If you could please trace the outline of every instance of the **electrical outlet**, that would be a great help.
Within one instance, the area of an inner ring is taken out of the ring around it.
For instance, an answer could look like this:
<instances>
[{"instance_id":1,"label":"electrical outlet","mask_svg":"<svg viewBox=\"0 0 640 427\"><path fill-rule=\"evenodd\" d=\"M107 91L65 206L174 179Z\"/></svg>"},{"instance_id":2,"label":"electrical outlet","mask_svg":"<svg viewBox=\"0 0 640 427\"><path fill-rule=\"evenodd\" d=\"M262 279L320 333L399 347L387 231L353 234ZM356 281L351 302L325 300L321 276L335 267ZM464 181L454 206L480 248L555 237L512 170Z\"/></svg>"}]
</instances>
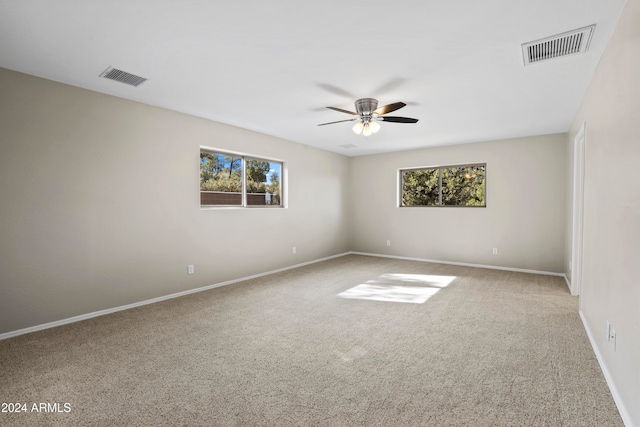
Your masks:
<instances>
[{"instance_id":1,"label":"electrical outlet","mask_svg":"<svg viewBox=\"0 0 640 427\"><path fill-rule=\"evenodd\" d=\"M612 347L614 352L616 351L616 345L617 335L615 330L613 328L611 331L610 339L610 343Z\"/></svg>"},{"instance_id":2,"label":"electrical outlet","mask_svg":"<svg viewBox=\"0 0 640 427\"><path fill-rule=\"evenodd\" d=\"M498 248L493 248L492 253L493 255L497 255L498 253Z\"/></svg>"},{"instance_id":3,"label":"electrical outlet","mask_svg":"<svg viewBox=\"0 0 640 427\"><path fill-rule=\"evenodd\" d=\"M194 265L188 265L188 273L189 275L194 274Z\"/></svg>"},{"instance_id":4,"label":"electrical outlet","mask_svg":"<svg viewBox=\"0 0 640 427\"><path fill-rule=\"evenodd\" d=\"M295 254L296 254L297 250L295 246L292 248L292 253Z\"/></svg>"},{"instance_id":5,"label":"electrical outlet","mask_svg":"<svg viewBox=\"0 0 640 427\"><path fill-rule=\"evenodd\" d=\"M387 240L386 244L387 246L391 246L391 241L389 240Z\"/></svg>"}]
</instances>

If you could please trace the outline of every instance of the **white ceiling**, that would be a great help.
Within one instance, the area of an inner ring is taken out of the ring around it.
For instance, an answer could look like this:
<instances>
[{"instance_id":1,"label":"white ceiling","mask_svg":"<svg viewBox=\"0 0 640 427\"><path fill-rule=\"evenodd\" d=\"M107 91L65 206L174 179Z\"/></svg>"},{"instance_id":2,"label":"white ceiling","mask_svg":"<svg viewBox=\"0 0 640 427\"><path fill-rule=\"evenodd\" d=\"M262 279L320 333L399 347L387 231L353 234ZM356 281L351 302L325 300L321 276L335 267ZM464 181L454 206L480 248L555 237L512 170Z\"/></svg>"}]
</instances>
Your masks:
<instances>
[{"instance_id":1,"label":"white ceiling","mask_svg":"<svg viewBox=\"0 0 640 427\"><path fill-rule=\"evenodd\" d=\"M298 0L261 1L257 0L0 0L0 66L45 78L229 124L351 156L432 146L563 132L568 129L626 0L468 0L446 1L422 0L328 0L311 2ZM354 100L363 97L376 97L382 105L403 100L408 106L390 114L418 118L418 124L382 123L381 132L367 138L352 133L350 122L318 127L319 123L348 119L349 115L323 108L332 106L354 111ZM520 44L590 25L597 24L588 53L524 67ZM98 77L109 65L150 79L137 88ZM356 144L358 148L340 148L346 144Z\"/></svg>"}]
</instances>

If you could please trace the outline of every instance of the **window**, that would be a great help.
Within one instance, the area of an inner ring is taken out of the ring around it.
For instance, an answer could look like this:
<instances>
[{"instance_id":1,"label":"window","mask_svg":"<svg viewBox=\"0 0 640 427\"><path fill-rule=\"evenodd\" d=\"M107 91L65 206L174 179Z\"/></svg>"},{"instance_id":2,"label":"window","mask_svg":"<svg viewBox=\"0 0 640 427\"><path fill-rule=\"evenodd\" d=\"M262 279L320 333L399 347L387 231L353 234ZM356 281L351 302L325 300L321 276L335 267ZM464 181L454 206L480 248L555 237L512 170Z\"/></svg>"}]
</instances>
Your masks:
<instances>
[{"instance_id":1,"label":"window","mask_svg":"<svg viewBox=\"0 0 640 427\"><path fill-rule=\"evenodd\" d=\"M201 207L229 206L244 207L282 207L282 193L281 188L283 163L278 161L200 149L200 201Z\"/></svg>"},{"instance_id":2,"label":"window","mask_svg":"<svg viewBox=\"0 0 640 427\"><path fill-rule=\"evenodd\" d=\"M467 165L421 168L400 170L400 207L426 206L445 207L451 206L486 207L485 190L485 184L486 164L473 164Z\"/></svg>"}]
</instances>

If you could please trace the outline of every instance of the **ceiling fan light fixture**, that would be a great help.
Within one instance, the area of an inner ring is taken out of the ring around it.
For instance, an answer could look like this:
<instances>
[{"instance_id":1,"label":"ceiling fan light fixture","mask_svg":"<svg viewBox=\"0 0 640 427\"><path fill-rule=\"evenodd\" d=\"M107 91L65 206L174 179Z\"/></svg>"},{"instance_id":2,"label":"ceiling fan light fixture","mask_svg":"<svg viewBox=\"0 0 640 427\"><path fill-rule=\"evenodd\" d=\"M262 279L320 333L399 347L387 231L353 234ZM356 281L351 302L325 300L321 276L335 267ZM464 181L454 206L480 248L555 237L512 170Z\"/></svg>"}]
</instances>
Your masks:
<instances>
[{"instance_id":1,"label":"ceiling fan light fixture","mask_svg":"<svg viewBox=\"0 0 640 427\"><path fill-rule=\"evenodd\" d=\"M362 134L364 126L363 122L362 121L358 121L353 127L352 129L354 132L355 133L359 135Z\"/></svg>"},{"instance_id":2,"label":"ceiling fan light fixture","mask_svg":"<svg viewBox=\"0 0 640 427\"><path fill-rule=\"evenodd\" d=\"M373 133L377 133L380 129L380 124L375 121L370 121L369 123L369 127L372 131Z\"/></svg>"},{"instance_id":3,"label":"ceiling fan light fixture","mask_svg":"<svg viewBox=\"0 0 640 427\"><path fill-rule=\"evenodd\" d=\"M362 131L363 136L367 137L373 134L373 131L369 123L365 123L363 127L363 133Z\"/></svg>"}]
</instances>

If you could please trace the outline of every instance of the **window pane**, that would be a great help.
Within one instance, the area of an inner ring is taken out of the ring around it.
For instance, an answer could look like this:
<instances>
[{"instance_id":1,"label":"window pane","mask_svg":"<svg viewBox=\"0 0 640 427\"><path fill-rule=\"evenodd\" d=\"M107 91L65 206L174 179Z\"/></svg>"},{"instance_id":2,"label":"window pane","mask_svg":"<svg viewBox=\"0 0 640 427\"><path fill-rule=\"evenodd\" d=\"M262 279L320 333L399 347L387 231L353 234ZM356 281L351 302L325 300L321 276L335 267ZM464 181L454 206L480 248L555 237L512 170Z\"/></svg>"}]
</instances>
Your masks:
<instances>
[{"instance_id":1,"label":"window pane","mask_svg":"<svg viewBox=\"0 0 640 427\"><path fill-rule=\"evenodd\" d=\"M206 206L218 206L222 205L231 206L242 206L242 158L218 153L200 152L200 183L201 205Z\"/></svg>"},{"instance_id":2,"label":"window pane","mask_svg":"<svg viewBox=\"0 0 640 427\"><path fill-rule=\"evenodd\" d=\"M276 206L282 206L281 187L282 177L282 163L272 162L270 164L271 166L269 174L267 176L267 194L269 195L267 199L268 204Z\"/></svg>"},{"instance_id":3,"label":"window pane","mask_svg":"<svg viewBox=\"0 0 640 427\"><path fill-rule=\"evenodd\" d=\"M474 165L476 166L442 168L442 201L444 206L485 206L485 165Z\"/></svg>"},{"instance_id":4,"label":"window pane","mask_svg":"<svg viewBox=\"0 0 640 427\"><path fill-rule=\"evenodd\" d=\"M281 170L282 168L280 163L256 158L246 158L246 174L247 206L271 205L276 206L281 206L280 194Z\"/></svg>"},{"instance_id":5,"label":"window pane","mask_svg":"<svg viewBox=\"0 0 640 427\"><path fill-rule=\"evenodd\" d=\"M410 170L402 172L402 206L435 206L439 204L439 184L438 169L423 169L419 170Z\"/></svg>"}]
</instances>

